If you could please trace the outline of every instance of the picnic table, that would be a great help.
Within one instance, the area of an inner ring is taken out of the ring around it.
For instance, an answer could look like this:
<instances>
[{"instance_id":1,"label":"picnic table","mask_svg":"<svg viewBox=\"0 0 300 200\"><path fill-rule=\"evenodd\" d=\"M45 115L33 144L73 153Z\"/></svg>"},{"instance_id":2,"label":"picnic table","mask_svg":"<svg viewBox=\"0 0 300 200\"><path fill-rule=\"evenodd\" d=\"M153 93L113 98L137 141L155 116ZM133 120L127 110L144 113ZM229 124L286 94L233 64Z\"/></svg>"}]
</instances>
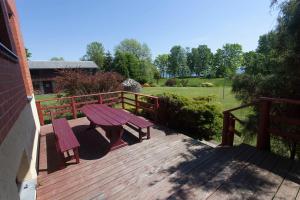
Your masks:
<instances>
[{"instance_id":1,"label":"picnic table","mask_svg":"<svg viewBox=\"0 0 300 200\"><path fill-rule=\"evenodd\" d=\"M89 104L91 105L86 105L81 108L81 110L85 115L90 122L90 128L95 128L96 126L100 126L101 128L105 130L106 136L110 141L110 149L113 150L123 147L129 144L122 140L122 136L124 131L123 126L124 125L131 119L132 115L125 111L121 109L115 109L103 104Z\"/></svg>"}]
</instances>

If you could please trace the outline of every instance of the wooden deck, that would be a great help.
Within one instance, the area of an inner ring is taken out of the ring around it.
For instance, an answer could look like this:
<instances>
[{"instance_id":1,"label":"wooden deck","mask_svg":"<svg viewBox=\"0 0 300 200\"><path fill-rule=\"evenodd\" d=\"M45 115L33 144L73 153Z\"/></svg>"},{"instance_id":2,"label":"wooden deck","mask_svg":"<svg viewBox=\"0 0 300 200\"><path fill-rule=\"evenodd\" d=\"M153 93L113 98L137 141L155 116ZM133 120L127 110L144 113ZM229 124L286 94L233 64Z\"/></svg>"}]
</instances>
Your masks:
<instances>
[{"instance_id":1,"label":"wooden deck","mask_svg":"<svg viewBox=\"0 0 300 200\"><path fill-rule=\"evenodd\" d=\"M55 152L54 137L52 133L52 127L48 125L41 127L39 170L37 196L37 200L52 199L58 200L63 199L82 199L86 200L93 199L141 199L145 200L162 199L293 199L300 199L300 164L269 153L256 151L253 147L242 145L231 148L212 148L188 137L163 128L157 127L151 130L151 139L138 144L138 138L126 132L124 139L129 142L129 146L108 153L108 142L103 136L103 131L99 128L95 130L86 130L89 122L84 118L69 121L80 143L80 164L70 163L65 169L59 170L57 156Z\"/></svg>"}]
</instances>

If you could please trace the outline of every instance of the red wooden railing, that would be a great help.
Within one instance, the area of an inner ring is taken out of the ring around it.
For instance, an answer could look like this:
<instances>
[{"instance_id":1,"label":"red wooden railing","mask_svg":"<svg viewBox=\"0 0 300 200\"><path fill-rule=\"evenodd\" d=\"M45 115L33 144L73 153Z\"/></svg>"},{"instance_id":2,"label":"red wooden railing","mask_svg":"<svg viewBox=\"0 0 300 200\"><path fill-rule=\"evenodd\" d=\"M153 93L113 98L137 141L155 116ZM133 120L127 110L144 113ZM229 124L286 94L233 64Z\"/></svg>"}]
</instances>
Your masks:
<instances>
[{"instance_id":1,"label":"red wooden railing","mask_svg":"<svg viewBox=\"0 0 300 200\"><path fill-rule=\"evenodd\" d=\"M292 143L294 148L296 143L300 143L300 133L290 132L286 131L284 132L277 128L271 127L271 122L276 123L281 123L289 126L300 126L300 113L298 118L291 118L277 114L272 114L271 109L273 105L278 104L300 105L300 100L296 100L279 98L274 98L260 97L257 101L235 108L223 111L224 118L223 119L222 141L221 146L233 146L234 134L239 132L235 129L236 121L243 125L245 122L234 115L232 112L238 110L252 106L258 106L259 118L258 130L257 139L257 149L264 150L270 150L270 135L280 136L282 138ZM291 158L294 158L295 154L295 148L291 150Z\"/></svg>"},{"instance_id":2,"label":"red wooden railing","mask_svg":"<svg viewBox=\"0 0 300 200\"><path fill-rule=\"evenodd\" d=\"M77 118L79 112L81 107L88 104L104 104L112 106L113 105L120 104L123 109L126 109L126 105L129 105L134 108L135 113L138 113L139 110L146 110L153 113L155 118L156 118L158 106L159 106L158 101L158 97L138 93L134 93L125 91L115 91L117 92L112 92L92 94L76 96L65 97L59 98L54 98L42 100L37 100L36 103L40 124L43 125L45 124L45 119L48 117L50 120L50 110L56 114L70 114L74 119Z\"/></svg>"}]
</instances>

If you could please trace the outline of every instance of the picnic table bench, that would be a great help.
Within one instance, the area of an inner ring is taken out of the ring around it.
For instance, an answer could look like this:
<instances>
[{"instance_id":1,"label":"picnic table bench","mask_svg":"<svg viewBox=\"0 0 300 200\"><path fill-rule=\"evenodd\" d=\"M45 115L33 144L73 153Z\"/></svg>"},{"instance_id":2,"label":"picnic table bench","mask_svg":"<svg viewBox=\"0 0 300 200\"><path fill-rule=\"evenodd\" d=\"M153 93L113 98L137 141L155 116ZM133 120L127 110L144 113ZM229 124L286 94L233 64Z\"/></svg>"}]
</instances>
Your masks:
<instances>
[{"instance_id":1,"label":"picnic table bench","mask_svg":"<svg viewBox=\"0 0 300 200\"><path fill-rule=\"evenodd\" d=\"M126 124L126 125L135 130L139 133L139 137L140 143L145 135L146 137L147 135L147 139L150 139L150 127L154 126L153 125L153 123L145 119L135 115L131 114L131 118L129 120ZM147 129L147 132L143 132L143 130L141 130L145 128Z\"/></svg>"},{"instance_id":2,"label":"picnic table bench","mask_svg":"<svg viewBox=\"0 0 300 200\"><path fill-rule=\"evenodd\" d=\"M72 159L76 159L76 163L79 163L79 154L78 149L80 145L72 130L67 121L64 117L60 119L52 119L52 123L53 129L56 139L56 148L58 152L60 154L63 161L63 167L65 166L65 162ZM73 151L73 155L70 155L69 152L71 150ZM67 157L65 157L65 152L67 153Z\"/></svg>"}]
</instances>

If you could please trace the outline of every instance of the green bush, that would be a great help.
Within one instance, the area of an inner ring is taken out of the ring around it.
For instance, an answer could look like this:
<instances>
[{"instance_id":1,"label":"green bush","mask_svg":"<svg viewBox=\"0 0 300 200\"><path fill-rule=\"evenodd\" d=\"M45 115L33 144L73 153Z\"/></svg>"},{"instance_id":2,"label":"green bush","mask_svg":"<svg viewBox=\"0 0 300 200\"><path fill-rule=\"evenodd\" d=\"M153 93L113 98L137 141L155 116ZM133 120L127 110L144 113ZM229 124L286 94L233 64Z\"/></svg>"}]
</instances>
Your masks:
<instances>
[{"instance_id":1,"label":"green bush","mask_svg":"<svg viewBox=\"0 0 300 200\"><path fill-rule=\"evenodd\" d=\"M193 100L198 101L205 101L209 102L214 101L218 98L217 97L216 95L209 95L207 96L202 96L194 97Z\"/></svg>"},{"instance_id":2,"label":"green bush","mask_svg":"<svg viewBox=\"0 0 300 200\"><path fill-rule=\"evenodd\" d=\"M187 87L189 82L189 80L187 79L182 79L181 78L180 83L182 87Z\"/></svg>"},{"instance_id":3,"label":"green bush","mask_svg":"<svg viewBox=\"0 0 300 200\"><path fill-rule=\"evenodd\" d=\"M214 87L214 84L209 82L204 82L203 84L202 82L200 86L203 87Z\"/></svg>"},{"instance_id":4,"label":"green bush","mask_svg":"<svg viewBox=\"0 0 300 200\"><path fill-rule=\"evenodd\" d=\"M165 82L165 86L172 87L173 87L177 86L178 82L179 81L175 78L171 78L173 79L169 79Z\"/></svg>"},{"instance_id":5,"label":"green bush","mask_svg":"<svg viewBox=\"0 0 300 200\"><path fill-rule=\"evenodd\" d=\"M164 94L159 96L159 100L158 121L163 124L169 127L184 131L189 135L195 138L199 138L210 139L214 135L221 133L222 117L220 109L216 103L212 103L208 101L202 100L201 101L197 100L189 99L179 95L171 94Z\"/></svg>"}]
</instances>

